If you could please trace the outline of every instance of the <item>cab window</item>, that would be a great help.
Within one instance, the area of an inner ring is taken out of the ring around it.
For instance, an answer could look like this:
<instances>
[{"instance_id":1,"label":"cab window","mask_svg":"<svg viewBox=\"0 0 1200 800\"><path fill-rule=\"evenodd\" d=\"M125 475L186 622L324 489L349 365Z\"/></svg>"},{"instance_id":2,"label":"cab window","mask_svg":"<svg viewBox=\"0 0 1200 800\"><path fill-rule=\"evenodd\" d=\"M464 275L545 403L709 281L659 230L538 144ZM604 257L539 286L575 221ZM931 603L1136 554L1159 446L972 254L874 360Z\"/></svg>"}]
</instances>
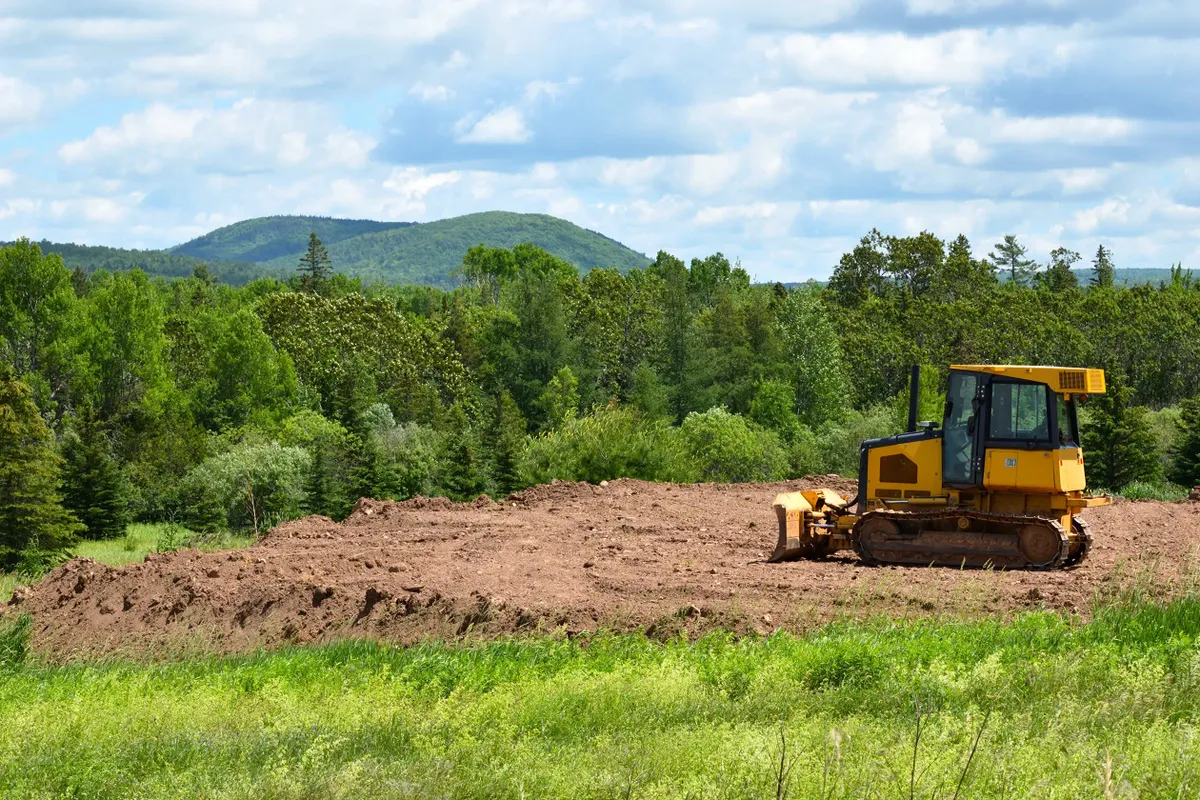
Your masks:
<instances>
[{"instance_id":1,"label":"cab window","mask_svg":"<svg viewBox=\"0 0 1200 800\"><path fill-rule=\"evenodd\" d=\"M1041 384L1032 384L993 382L991 389L991 411L989 423L989 439L1029 442L1049 442L1049 422L1048 387Z\"/></svg>"}]
</instances>

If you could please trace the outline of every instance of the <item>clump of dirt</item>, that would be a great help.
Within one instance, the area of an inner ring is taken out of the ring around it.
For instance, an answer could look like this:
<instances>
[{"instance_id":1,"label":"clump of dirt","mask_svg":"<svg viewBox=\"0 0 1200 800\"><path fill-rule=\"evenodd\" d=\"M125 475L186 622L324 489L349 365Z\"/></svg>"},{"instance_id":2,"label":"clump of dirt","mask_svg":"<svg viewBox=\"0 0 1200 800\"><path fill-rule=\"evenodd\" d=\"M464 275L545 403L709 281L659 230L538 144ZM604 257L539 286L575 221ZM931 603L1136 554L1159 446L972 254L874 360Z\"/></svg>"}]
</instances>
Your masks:
<instances>
[{"instance_id":1,"label":"clump of dirt","mask_svg":"<svg viewBox=\"0 0 1200 800\"><path fill-rule=\"evenodd\" d=\"M1193 501L1200 502L1200 486L1195 486L1189 495L1188 500Z\"/></svg>"},{"instance_id":2,"label":"clump of dirt","mask_svg":"<svg viewBox=\"0 0 1200 800\"><path fill-rule=\"evenodd\" d=\"M34 619L33 645L52 658L119 652L130 655L199 651L237 652L350 637L370 637L403 643L458 637L490 637L534 631L644 630L649 636L693 635L715 627L744 633L807 629L840 615L994 614L1036 605L1085 612L1091 599L1135 578L1161 586L1188 576L1200 532L1200 504L1139 502L1088 510L1096 545L1086 563L1071 571L998 573L937 568L864 567L848 552L818 562L764 563L777 538L771 499L778 492L827 486L850 498L855 483L834 475L773 484L681 485L622 480L603 485L561 482L520 491L498 502L484 496L468 504L423 497L400 503L362 499L344 524L315 516L278 526L251 548L236 551L151 554L140 564L111 568L86 559L71 560L34 586L17 591L7 613L28 611Z\"/></svg>"}]
</instances>

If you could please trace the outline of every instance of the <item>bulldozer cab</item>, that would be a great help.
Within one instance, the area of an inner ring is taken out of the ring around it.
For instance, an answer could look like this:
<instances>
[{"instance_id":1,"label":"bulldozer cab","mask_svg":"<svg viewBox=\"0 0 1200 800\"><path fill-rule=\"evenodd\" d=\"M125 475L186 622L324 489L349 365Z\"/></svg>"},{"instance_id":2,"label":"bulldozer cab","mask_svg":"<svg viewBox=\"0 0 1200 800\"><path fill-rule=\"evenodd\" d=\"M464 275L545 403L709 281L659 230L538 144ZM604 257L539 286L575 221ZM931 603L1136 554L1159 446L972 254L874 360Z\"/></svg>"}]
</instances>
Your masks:
<instances>
[{"instance_id":1,"label":"bulldozer cab","mask_svg":"<svg viewBox=\"0 0 1200 800\"><path fill-rule=\"evenodd\" d=\"M1104 392L1103 373L1099 370L1074 370L1039 367L984 366L953 366L950 370L943 424L942 480L945 486L958 489L993 488L1056 491L1083 490L1083 474L1075 400L1081 394Z\"/></svg>"}]
</instances>

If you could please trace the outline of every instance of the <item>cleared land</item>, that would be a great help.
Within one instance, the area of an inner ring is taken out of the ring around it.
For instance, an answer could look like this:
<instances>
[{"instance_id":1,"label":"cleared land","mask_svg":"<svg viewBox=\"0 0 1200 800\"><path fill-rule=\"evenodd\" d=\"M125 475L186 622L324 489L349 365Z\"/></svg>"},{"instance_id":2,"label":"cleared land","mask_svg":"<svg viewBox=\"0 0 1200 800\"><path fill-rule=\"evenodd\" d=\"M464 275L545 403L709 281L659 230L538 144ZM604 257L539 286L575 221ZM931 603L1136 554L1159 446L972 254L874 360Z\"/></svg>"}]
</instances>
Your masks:
<instances>
[{"instance_id":1,"label":"cleared land","mask_svg":"<svg viewBox=\"0 0 1200 800\"><path fill-rule=\"evenodd\" d=\"M497 503L484 499L467 505L422 498L402 503L364 501L344 524L314 517L280 526L251 548L225 552L184 551L150 555L143 563L114 567L76 558L30 588L17 590L6 614L29 612L33 618L32 646L51 659L118 652L128 655L215 651L231 653L359 636L408 644L431 639L494 637L513 633L643 629L655 639L716 629L764 633L779 628L799 633L841 616L972 617L1042 607L1087 615L1094 600L1131 583L1176 592L1190 586L1200 534L1200 503L1128 502L1087 512L1097 541L1089 560L1073 571L997 573L943 569L862 566L853 556L777 565L762 562L776 538L771 499L779 491L825 485L853 493L844 478L818 477L770 485L672 485L620 480L603 487L568 482L536 487Z\"/></svg>"}]
</instances>

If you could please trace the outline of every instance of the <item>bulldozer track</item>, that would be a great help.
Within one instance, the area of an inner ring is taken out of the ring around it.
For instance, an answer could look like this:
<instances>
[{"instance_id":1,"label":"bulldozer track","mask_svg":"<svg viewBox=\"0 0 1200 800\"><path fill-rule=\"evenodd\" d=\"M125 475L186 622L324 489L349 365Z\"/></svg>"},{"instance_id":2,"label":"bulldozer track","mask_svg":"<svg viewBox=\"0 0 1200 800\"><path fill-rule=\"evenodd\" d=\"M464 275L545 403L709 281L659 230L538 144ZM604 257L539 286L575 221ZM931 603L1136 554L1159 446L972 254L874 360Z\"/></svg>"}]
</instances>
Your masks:
<instances>
[{"instance_id":1,"label":"bulldozer track","mask_svg":"<svg viewBox=\"0 0 1200 800\"><path fill-rule=\"evenodd\" d=\"M1072 530L1078 534L1082 540L1080 549L1076 554L1069 556L1063 565L1065 567L1072 567L1078 565L1088 557L1093 543L1093 538L1089 524L1084 520L1077 516L1072 516Z\"/></svg>"},{"instance_id":2,"label":"bulldozer track","mask_svg":"<svg viewBox=\"0 0 1200 800\"><path fill-rule=\"evenodd\" d=\"M1037 516L1000 514L959 508L930 511L899 511L883 509L866 512L850 530L854 551L867 564L890 563L900 564L987 567L1002 569L1050 570L1074 565L1085 559L1092 540L1085 523L1078 521L1083 543L1073 559L1070 553L1070 538L1061 524L1055 520ZM1042 563L1031 562L1020 550L1017 541L1020 529L1030 525L1043 526L1058 535L1058 552ZM889 520L896 525L897 535L880 543L863 540L863 528L873 519ZM943 530L931 527L930 523L956 521L961 518L995 527L1009 527L1011 531ZM932 538L947 539L948 543L919 541L924 534Z\"/></svg>"}]
</instances>

